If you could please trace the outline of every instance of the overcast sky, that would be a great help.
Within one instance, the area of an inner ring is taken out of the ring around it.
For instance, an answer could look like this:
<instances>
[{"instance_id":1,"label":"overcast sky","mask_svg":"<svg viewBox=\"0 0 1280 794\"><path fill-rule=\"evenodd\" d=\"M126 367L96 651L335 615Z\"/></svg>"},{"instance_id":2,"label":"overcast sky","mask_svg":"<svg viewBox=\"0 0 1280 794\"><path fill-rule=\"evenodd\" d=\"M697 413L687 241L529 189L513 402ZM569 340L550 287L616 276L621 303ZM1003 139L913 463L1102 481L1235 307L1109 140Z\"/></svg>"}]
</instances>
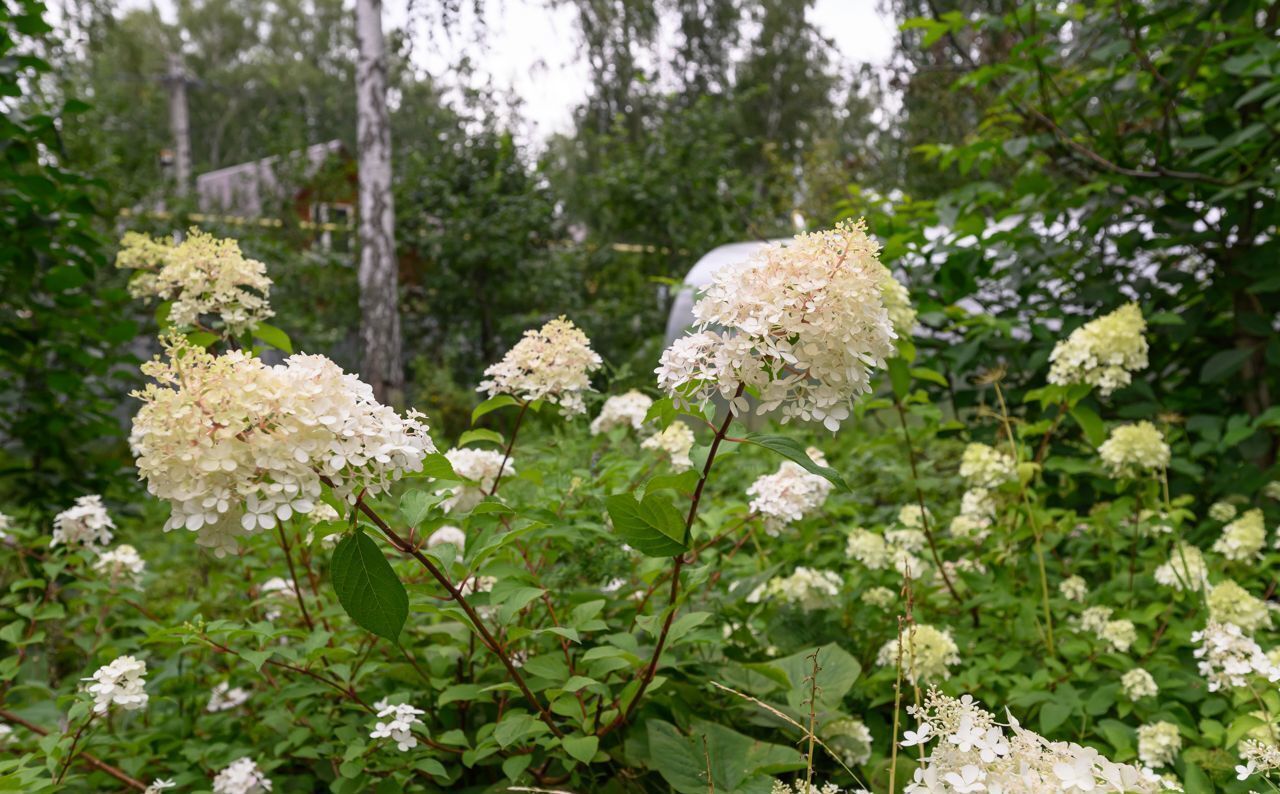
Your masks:
<instances>
[{"instance_id":1,"label":"overcast sky","mask_svg":"<svg viewBox=\"0 0 1280 794\"><path fill-rule=\"evenodd\" d=\"M567 3L551 4L550 0L485 0L487 47L482 50L476 43L478 25L465 2L463 18L448 37L425 30L414 30L414 59L426 72L448 84L447 70L463 56L470 54L499 91L515 93L523 102L522 114L529 124L524 134L535 141L570 128L572 110L585 96L588 83L586 64L580 56L574 9ZM835 43L840 57L848 64L885 64L892 54L895 20L877 10L878 0L817 0L809 13L810 22ZM409 6L421 7L439 0L384 0L384 29L403 28L410 23ZM176 16L174 0L122 0L123 8L156 6L164 19L172 22ZM674 40L674 32L669 31L660 39L670 45Z\"/></svg>"},{"instance_id":2,"label":"overcast sky","mask_svg":"<svg viewBox=\"0 0 1280 794\"><path fill-rule=\"evenodd\" d=\"M538 139L569 129L572 109L584 98L587 87L587 68L578 52L579 44L574 11L567 3L552 8L546 0L490 0L486 3L488 48L481 63L497 88L513 90L524 102L523 115L529 120L531 137ZM810 22L835 43L841 56L847 63L886 64L892 53L895 22L877 9L877 0L818 0L810 12ZM414 57L431 75L439 77L468 50L475 50L475 20L466 15L456 31L448 38L415 30ZM405 27L409 2L420 3L425 0L384 0L384 20L388 27Z\"/></svg>"}]
</instances>

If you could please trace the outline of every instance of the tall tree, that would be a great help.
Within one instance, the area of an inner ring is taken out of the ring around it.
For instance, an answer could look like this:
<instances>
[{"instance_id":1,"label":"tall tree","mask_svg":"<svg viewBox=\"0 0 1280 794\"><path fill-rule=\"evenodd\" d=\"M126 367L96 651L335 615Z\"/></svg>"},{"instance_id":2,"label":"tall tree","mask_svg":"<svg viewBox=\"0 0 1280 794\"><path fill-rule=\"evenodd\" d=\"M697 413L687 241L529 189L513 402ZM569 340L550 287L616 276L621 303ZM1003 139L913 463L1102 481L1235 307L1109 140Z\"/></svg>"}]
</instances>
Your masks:
<instances>
[{"instance_id":1,"label":"tall tree","mask_svg":"<svg viewBox=\"0 0 1280 794\"><path fill-rule=\"evenodd\" d=\"M401 358L401 334L398 304L398 278L394 231L394 210L391 186L392 179L390 126L386 98L387 61L381 16L381 0L356 0L356 33L358 56L356 75L359 185L359 233L360 255L358 275L361 315L362 377L372 385L376 396L384 402L401 394L403 389L403 368Z\"/></svg>"}]
</instances>

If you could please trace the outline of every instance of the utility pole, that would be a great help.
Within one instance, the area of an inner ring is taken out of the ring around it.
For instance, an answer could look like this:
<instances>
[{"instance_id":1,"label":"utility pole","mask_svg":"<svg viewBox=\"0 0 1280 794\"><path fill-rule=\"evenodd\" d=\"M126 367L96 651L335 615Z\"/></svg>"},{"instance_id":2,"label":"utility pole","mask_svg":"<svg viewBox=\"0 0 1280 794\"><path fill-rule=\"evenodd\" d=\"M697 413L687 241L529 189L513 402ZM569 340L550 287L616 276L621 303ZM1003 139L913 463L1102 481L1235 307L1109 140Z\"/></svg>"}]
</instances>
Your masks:
<instances>
[{"instance_id":1,"label":"utility pole","mask_svg":"<svg viewBox=\"0 0 1280 794\"><path fill-rule=\"evenodd\" d=\"M169 114L171 130L174 140L174 172L176 188L176 195L180 198L185 198L189 193L191 177L191 151L187 93L188 78L184 68L181 53L173 52L168 55L168 71L165 78L169 96Z\"/></svg>"},{"instance_id":2,"label":"utility pole","mask_svg":"<svg viewBox=\"0 0 1280 794\"><path fill-rule=\"evenodd\" d=\"M358 172L358 232L360 252L358 278L361 318L362 378L371 385L377 398L384 403L397 403L403 398L403 368L401 360L401 331L398 310L398 269L394 233L394 210L391 186L391 141L386 95L386 56L381 14L382 0L356 0L356 32L358 55L356 75Z\"/></svg>"}]
</instances>

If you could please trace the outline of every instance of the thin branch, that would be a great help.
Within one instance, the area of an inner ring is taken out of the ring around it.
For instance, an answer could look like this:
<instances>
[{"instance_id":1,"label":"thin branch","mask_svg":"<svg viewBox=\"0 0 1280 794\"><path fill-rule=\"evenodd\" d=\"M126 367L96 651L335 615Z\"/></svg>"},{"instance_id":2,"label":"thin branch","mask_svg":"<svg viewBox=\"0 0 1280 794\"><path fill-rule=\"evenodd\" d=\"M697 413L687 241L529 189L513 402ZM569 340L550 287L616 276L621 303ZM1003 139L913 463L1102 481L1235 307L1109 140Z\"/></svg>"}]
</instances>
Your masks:
<instances>
[{"instance_id":1,"label":"thin branch","mask_svg":"<svg viewBox=\"0 0 1280 794\"><path fill-rule=\"evenodd\" d=\"M120 769L105 762L86 752L81 752L77 757L78 761L110 776L132 789L145 792L147 788L146 784L128 775ZM0 718L8 723L21 726L41 736L50 735L48 730L25 719L5 709L0 709Z\"/></svg>"}]
</instances>

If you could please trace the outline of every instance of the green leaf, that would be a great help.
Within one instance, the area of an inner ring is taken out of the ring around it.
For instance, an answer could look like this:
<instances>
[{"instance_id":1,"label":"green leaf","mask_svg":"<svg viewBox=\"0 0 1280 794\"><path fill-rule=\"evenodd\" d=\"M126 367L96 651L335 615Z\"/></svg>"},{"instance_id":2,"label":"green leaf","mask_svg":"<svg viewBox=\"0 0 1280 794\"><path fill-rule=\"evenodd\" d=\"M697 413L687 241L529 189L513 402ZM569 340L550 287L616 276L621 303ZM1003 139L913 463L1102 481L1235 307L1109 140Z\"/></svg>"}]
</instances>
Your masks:
<instances>
[{"instance_id":1,"label":"green leaf","mask_svg":"<svg viewBox=\"0 0 1280 794\"><path fill-rule=\"evenodd\" d=\"M921 367L916 367L909 370L911 376L917 379L932 382L945 388L950 385L944 375L934 370Z\"/></svg>"},{"instance_id":2,"label":"green leaf","mask_svg":"<svg viewBox=\"0 0 1280 794\"><path fill-rule=\"evenodd\" d=\"M1096 448L1106 441L1106 432L1104 424L1098 414L1086 405L1076 405L1068 411L1080 427L1089 443Z\"/></svg>"},{"instance_id":3,"label":"green leaf","mask_svg":"<svg viewBox=\"0 0 1280 794\"><path fill-rule=\"evenodd\" d=\"M777 435L751 433L747 435L744 440L749 443L764 447L798 464L810 472L825 478L846 492L850 490L849 486L842 476L835 469L817 464L808 455L798 442L788 437Z\"/></svg>"},{"instance_id":4,"label":"green leaf","mask_svg":"<svg viewBox=\"0 0 1280 794\"><path fill-rule=\"evenodd\" d=\"M909 393L911 377L909 366L905 360L900 357L895 357L887 361L887 366L891 384L894 394L900 401L905 400Z\"/></svg>"},{"instance_id":5,"label":"green leaf","mask_svg":"<svg viewBox=\"0 0 1280 794\"><path fill-rule=\"evenodd\" d=\"M1200 382L1205 383L1213 383L1223 380L1240 368L1243 364L1254 352L1252 348L1234 348L1218 352L1205 361L1200 373Z\"/></svg>"},{"instance_id":6,"label":"green leaf","mask_svg":"<svg viewBox=\"0 0 1280 794\"><path fill-rule=\"evenodd\" d=\"M334 550L331 566L331 578L339 600L345 610L358 625L375 634L396 643L408 616L408 597L404 587L376 543L357 527L357 531L343 539Z\"/></svg>"},{"instance_id":7,"label":"green leaf","mask_svg":"<svg viewBox=\"0 0 1280 794\"><path fill-rule=\"evenodd\" d=\"M1070 717L1073 710L1071 706L1060 702L1050 702L1043 705L1040 712L1040 723L1041 733L1050 734Z\"/></svg>"},{"instance_id":8,"label":"green leaf","mask_svg":"<svg viewBox=\"0 0 1280 794\"><path fill-rule=\"evenodd\" d=\"M290 338L285 332L276 326L265 323L259 323L253 327L253 336L268 345L289 354L294 352Z\"/></svg>"},{"instance_id":9,"label":"green leaf","mask_svg":"<svg viewBox=\"0 0 1280 794\"><path fill-rule=\"evenodd\" d=\"M816 650L818 669L817 680L818 690L818 705L823 708L836 709L854 684L861 672L861 666L854 657L838 645L832 643L816 649L812 648L773 661L768 665L783 672L791 684L786 699L793 708L800 708L811 695L811 685L807 680L813 673L813 655Z\"/></svg>"},{"instance_id":10,"label":"green leaf","mask_svg":"<svg viewBox=\"0 0 1280 794\"><path fill-rule=\"evenodd\" d=\"M421 524L429 513L432 506L436 503L437 499L422 491L409 491L402 495L399 504L399 511L406 524L411 527L416 527Z\"/></svg>"},{"instance_id":11,"label":"green leaf","mask_svg":"<svg viewBox=\"0 0 1280 794\"><path fill-rule=\"evenodd\" d=\"M615 529L626 543L646 555L657 557L668 557L683 553L688 549L684 542L684 522L679 512L665 496L659 493L646 493L642 501L638 501L630 493L614 494L606 499L606 507Z\"/></svg>"},{"instance_id":12,"label":"green leaf","mask_svg":"<svg viewBox=\"0 0 1280 794\"><path fill-rule=\"evenodd\" d=\"M584 764L590 763L597 751L600 739L596 736L573 736L562 739L562 746L571 757Z\"/></svg>"},{"instance_id":13,"label":"green leaf","mask_svg":"<svg viewBox=\"0 0 1280 794\"><path fill-rule=\"evenodd\" d=\"M491 412L507 406L516 405L520 405L519 401L510 395L500 394L486 400L479 405L472 411L471 422L473 426L478 419Z\"/></svg>"},{"instance_id":14,"label":"green leaf","mask_svg":"<svg viewBox=\"0 0 1280 794\"><path fill-rule=\"evenodd\" d=\"M449 461L442 453L431 453L424 458L421 475L435 479L442 480L460 481L461 477L455 473Z\"/></svg>"},{"instance_id":15,"label":"green leaf","mask_svg":"<svg viewBox=\"0 0 1280 794\"><path fill-rule=\"evenodd\" d=\"M457 446L462 447L474 442L487 441L501 446L505 443L502 435L492 430L482 428L465 431L459 438Z\"/></svg>"},{"instance_id":16,"label":"green leaf","mask_svg":"<svg viewBox=\"0 0 1280 794\"><path fill-rule=\"evenodd\" d=\"M646 494L665 489L675 490L687 494L692 494L696 487L699 477L698 472L691 469L677 474L656 475L644 484Z\"/></svg>"}]
</instances>

